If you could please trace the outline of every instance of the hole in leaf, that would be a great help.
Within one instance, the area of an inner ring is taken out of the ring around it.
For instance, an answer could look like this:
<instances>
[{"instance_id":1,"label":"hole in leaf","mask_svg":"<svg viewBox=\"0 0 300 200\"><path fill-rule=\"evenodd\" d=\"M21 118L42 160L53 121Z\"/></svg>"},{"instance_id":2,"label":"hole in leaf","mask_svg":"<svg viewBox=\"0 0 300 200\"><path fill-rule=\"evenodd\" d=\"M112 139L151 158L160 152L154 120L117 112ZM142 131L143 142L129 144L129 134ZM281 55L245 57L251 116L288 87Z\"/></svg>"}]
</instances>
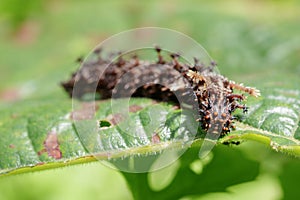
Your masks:
<instances>
[{"instance_id":1,"label":"hole in leaf","mask_svg":"<svg viewBox=\"0 0 300 200\"><path fill-rule=\"evenodd\" d=\"M105 120L100 120L99 123L100 128L109 127L111 126L111 123L109 121Z\"/></svg>"}]
</instances>

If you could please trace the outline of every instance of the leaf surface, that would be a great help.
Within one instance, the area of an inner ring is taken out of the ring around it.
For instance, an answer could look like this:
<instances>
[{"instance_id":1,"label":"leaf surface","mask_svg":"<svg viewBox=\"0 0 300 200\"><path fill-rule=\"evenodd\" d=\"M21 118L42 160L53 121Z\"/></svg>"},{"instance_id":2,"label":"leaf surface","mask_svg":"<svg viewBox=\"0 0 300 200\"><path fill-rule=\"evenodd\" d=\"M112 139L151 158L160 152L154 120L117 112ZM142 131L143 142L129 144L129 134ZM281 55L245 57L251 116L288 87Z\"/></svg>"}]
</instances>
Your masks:
<instances>
[{"instance_id":1,"label":"leaf surface","mask_svg":"<svg viewBox=\"0 0 300 200\"><path fill-rule=\"evenodd\" d=\"M187 148L190 143L184 143L184 136L189 135L188 130L180 129L181 116L180 111L170 104L164 103L157 103L150 99L138 98L130 100L131 111L129 115L130 120L123 121L119 118L119 124L113 125L111 120L117 120L117 116L112 115L112 111L110 107L110 101L101 101L96 103L98 108L95 114L98 123L107 123L107 127L101 130L101 134L95 134L84 138L79 134L72 118L72 102L68 99L64 99L36 101L25 101L1 107L0 122L0 132L1 136L0 145L0 174L5 175L14 174L94 161L97 159L104 160L112 158L125 158L129 156L144 156L155 155L167 149L178 149ZM285 152L294 156L300 156L300 132L299 128L300 102L300 91L294 91L274 89L270 91L265 91L259 99L249 98L247 102L250 111L241 121L235 123L236 129L226 136L219 139L218 143L228 143L251 140L263 143L277 151ZM137 138L130 133L135 131L143 132L146 136ZM120 128L123 122L127 128L125 130ZM203 141L199 137L196 141Z\"/></svg>"}]
</instances>

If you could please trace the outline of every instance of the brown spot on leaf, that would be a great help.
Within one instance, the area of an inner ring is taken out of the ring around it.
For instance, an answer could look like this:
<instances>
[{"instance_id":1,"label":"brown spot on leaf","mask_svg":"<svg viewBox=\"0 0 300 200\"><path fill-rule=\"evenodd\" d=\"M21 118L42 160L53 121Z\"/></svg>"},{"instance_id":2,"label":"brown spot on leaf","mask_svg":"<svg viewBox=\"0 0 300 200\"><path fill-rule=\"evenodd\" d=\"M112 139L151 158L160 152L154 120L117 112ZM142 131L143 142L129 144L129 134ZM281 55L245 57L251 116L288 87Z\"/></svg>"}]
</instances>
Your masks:
<instances>
[{"instance_id":1,"label":"brown spot on leaf","mask_svg":"<svg viewBox=\"0 0 300 200\"><path fill-rule=\"evenodd\" d=\"M40 155L47 152L49 157L51 157L55 159L61 159L62 157L62 152L60 151L59 144L56 132L50 131L52 132L49 132L45 141L44 142L44 149L43 149L37 153Z\"/></svg>"},{"instance_id":2,"label":"brown spot on leaf","mask_svg":"<svg viewBox=\"0 0 300 200\"><path fill-rule=\"evenodd\" d=\"M131 105L129 108L129 112L133 112L134 113L144 108L138 105Z\"/></svg>"},{"instance_id":3,"label":"brown spot on leaf","mask_svg":"<svg viewBox=\"0 0 300 200\"><path fill-rule=\"evenodd\" d=\"M36 166L40 166L46 164L44 162L40 162L36 164Z\"/></svg>"},{"instance_id":4,"label":"brown spot on leaf","mask_svg":"<svg viewBox=\"0 0 300 200\"><path fill-rule=\"evenodd\" d=\"M152 143L156 144L161 142L159 141L161 140L159 135L156 133L155 132L152 136Z\"/></svg>"},{"instance_id":5,"label":"brown spot on leaf","mask_svg":"<svg viewBox=\"0 0 300 200\"><path fill-rule=\"evenodd\" d=\"M15 145L14 144L10 144L9 147L9 148L13 148L11 149L15 148Z\"/></svg>"},{"instance_id":6,"label":"brown spot on leaf","mask_svg":"<svg viewBox=\"0 0 300 200\"><path fill-rule=\"evenodd\" d=\"M175 110L181 109L180 108L180 106L178 105L174 105L171 107Z\"/></svg>"},{"instance_id":7,"label":"brown spot on leaf","mask_svg":"<svg viewBox=\"0 0 300 200\"><path fill-rule=\"evenodd\" d=\"M44 153L47 152L46 149L43 149L39 151L38 154L39 156Z\"/></svg>"},{"instance_id":8,"label":"brown spot on leaf","mask_svg":"<svg viewBox=\"0 0 300 200\"><path fill-rule=\"evenodd\" d=\"M159 102L157 100L153 99L151 99L151 104L158 104Z\"/></svg>"},{"instance_id":9,"label":"brown spot on leaf","mask_svg":"<svg viewBox=\"0 0 300 200\"><path fill-rule=\"evenodd\" d=\"M107 119L112 125L116 125L122 122L123 120L124 122L124 117L121 113L118 113L114 114L112 116L112 114L107 117Z\"/></svg>"},{"instance_id":10,"label":"brown spot on leaf","mask_svg":"<svg viewBox=\"0 0 300 200\"><path fill-rule=\"evenodd\" d=\"M75 111L71 112L70 117L72 120L78 120L76 121L83 120L93 119L96 112L99 108L100 107L93 102L84 102L78 110L73 110Z\"/></svg>"}]
</instances>

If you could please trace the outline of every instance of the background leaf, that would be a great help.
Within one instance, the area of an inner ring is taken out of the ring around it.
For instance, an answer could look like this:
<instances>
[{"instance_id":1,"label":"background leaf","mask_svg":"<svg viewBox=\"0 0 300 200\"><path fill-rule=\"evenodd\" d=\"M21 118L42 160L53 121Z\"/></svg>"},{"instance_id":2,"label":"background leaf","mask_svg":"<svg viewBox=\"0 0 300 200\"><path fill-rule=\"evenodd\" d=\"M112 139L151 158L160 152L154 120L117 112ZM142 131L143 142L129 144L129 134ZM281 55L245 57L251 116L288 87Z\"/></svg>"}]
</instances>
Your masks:
<instances>
[{"instance_id":1,"label":"background leaf","mask_svg":"<svg viewBox=\"0 0 300 200\"><path fill-rule=\"evenodd\" d=\"M198 157L199 143L188 150L178 161L180 167L173 173L175 174L170 184L158 191L152 189L148 178L153 174L143 173L145 174L123 173L132 191L134 191L133 195L135 199L179 199L185 196L198 196L209 193L216 192L225 192L227 188L233 185L253 180L258 175L259 163L245 159L240 152L235 151L227 147L219 147L214 150L213 157L210 163L201 162ZM196 171L192 164L198 165L198 166L202 171Z\"/></svg>"}]
</instances>

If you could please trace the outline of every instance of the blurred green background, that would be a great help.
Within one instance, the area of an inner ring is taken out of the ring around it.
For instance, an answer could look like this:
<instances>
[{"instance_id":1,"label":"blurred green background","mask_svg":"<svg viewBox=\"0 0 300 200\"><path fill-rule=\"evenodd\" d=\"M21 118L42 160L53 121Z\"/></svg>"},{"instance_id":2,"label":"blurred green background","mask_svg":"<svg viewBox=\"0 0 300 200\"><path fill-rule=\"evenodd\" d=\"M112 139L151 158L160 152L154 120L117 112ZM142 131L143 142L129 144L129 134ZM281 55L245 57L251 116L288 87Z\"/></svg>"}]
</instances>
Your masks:
<instances>
[{"instance_id":1,"label":"blurred green background","mask_svg":"<svg viewBox=\"0 0 300 200\"><path fill-rule=\"evenodd\" d=\"M24 99L63 98L67 97L59 86L59 82L66 79L78 66L75 62L77 57L86 55L97 44L113 34L129 29L148 26L155 26L173 29L187 34L203 45L213 59L217 61L221 73L233 80L262 89L267 88L282 88L299 89L300 79L300 1L294 0L281 1L277 0L260 1L256 0L242 1L237 0L223 1L219 0L211 1L198 1L194 0L182 1L134 1L62 0L47 0L43 1L33 0L1 0L0 8L0 107ZM82 165L9 177L0 178L0 199L120 199L132 199L131 195L121 174L97 163ZM240 185L231 189L229 194L213 194L201 199L245 199L279 199L283 197L283 191L279 180L285 181L285 188L295 188L297 178L299 174L300 164L298 160L283 157L259 145L249 143L240 145L239 150L247 152L257 149L261 150L259 158L253 153L249 156L260 161L262 165L262 173L257 181ZM286 166L287 172L278 178L278 167ZM299 197L296 192L290 199Z\"/></svg>"}]
</instances>

